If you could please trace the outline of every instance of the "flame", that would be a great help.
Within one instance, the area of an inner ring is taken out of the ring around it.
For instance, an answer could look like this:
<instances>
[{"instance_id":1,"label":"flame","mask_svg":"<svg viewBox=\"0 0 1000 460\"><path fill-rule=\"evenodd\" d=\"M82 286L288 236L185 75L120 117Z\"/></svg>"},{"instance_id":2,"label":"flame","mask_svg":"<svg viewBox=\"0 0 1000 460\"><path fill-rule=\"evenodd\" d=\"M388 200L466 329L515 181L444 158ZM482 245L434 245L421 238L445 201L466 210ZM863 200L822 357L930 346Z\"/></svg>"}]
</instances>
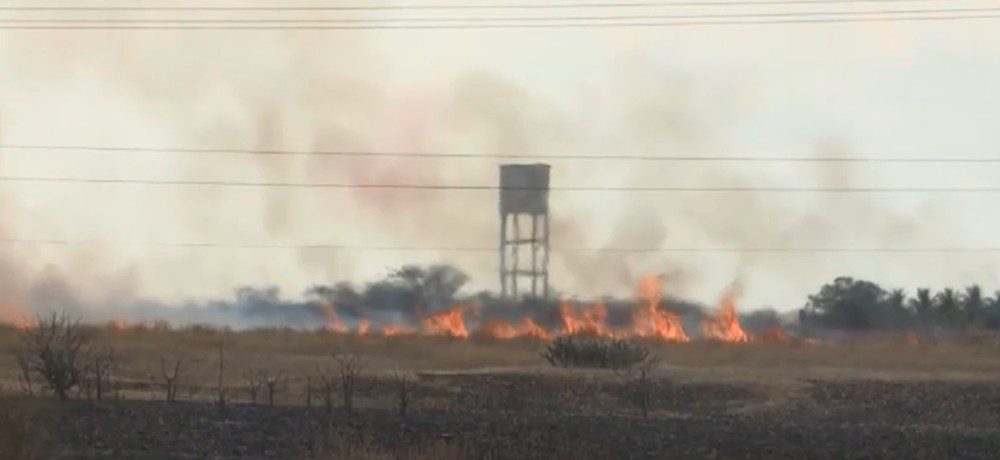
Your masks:
<instances>
[{"instance_id":1,"label":"flame","mask_svg":"<svg viewBox=\"0 0 1000 460\"><path fill-rule=\"evenodd\" d=\"M734 286L727 291L722 300L719 311L716 315L710 316L706 318L702 326L703 336L709 340L715 340L725 342L740 343L748 341L748 336L742 329L739 323L735 308L735 297L738 289Z\"/></svg>"},{"instance_id":2,"label":"flame","mask_svg":"<svg viewBox=\"0 0 1000 460\"><path fill-rule=\"evenodd\" d=\"M662 290L663 275L648 275L642 277L636 287L636 296L639 303L633 314L633 334L638 337L663 340L673 342L686 342L690 340L683 328L679 316L671 312L660 309L659 305L662 298Z\"/></svg>"},{"instance_id":3,"label":"flame","mask_svg":"<svg viewBox=\"0 0 1000 460\"><path fill-rule=\"evenodd\" d=\"M463 309L459 304L448 309L440 311L426 317L421 320L421 326L424 333L428 335L443 336L455 338L467 338L469 335L464 323L464 313Z\"/></svg>"},{"instance_id":4,"label":"flame","mask_svg":"<svg viewBox=\"0 0 1000 460\"><path fill-rule=\"evenodd\" d=\"M614 335L608 328L605 323L607 316L607 311L603 301L598 301L593 305L585 310L580 314L576 310L570 300L565 299L560 302L559 309L560 317L563 328L562 335L585 335L599 337L613 337Z\"/></svg>"},{"instance_id":5,"label":"flame","mask_svg":"<svg viewBox=\"0 0 1000 460\"><path fill-rule=\"evenodd\" d=\"M343 322L339 320L334 305L326 301L322 301L319 305L320 310L323 314L325 318L325 329L329 331L343 334L349 332L349 327Z\"/></svg>"},{"instance_id":6,"label":"flame","mask_svg":"<svg viewBox=\"0 0 1000 460\"><path fill-rule=\"evenodd\" d=\"M19 308L7 303L2 299L0 299L0 323L10 324L20 328L29 329L34 327L35 319L26 312Z\"/></svg>"},{"instance_id":7,"label":"flame","mask_svg":"<svg viewBox=\"0 0 1000 460\"><path fill-rule=\"evenodd\" d=\"M358 319L355 331L356 335L361 336L367 336L371 325L370 321L366 319Z\"/></svg>"},{"instance_id":8,"label":"flame","mask_svg":"<svg viewBox=\"0 0 1000 460\"><path fill-rule=\"evenodd\" d=\"M515 326L505 320L499 319L494 319L488 322L481 328L477 331L477 335L485 336L498 339L509 339L527 337L543 340L547 340L552 337L545 329L540 326L529 316L525 315L522 320L522 322L519 326Z\"/></svg>"},{"instance_id":9,"label":"flame","mask_svg":"<svg viewBox=\"0 0 1000 460\"><path fill-rule=\"evenodd\" d=\"M780 326L774 326L756 337L759 341L771 343L790 343L791 339L788 333Z\"/></svg>"},{"instance_id":10,"label":"flame","mask_svg":"<svg viewBox=\"0 0 1000 460\"><path fill-rule=\"evenodd\" d=\"M416 335L416 330L408 326L400 324L389 324L382 327L381 331L382 335L387 337L398 336Z\"/></svg>"},{"instance_id":11,"label":"flame","mask_svg":"<svg viewBox=\"0 0 1000 460\"><path fill-rule=\"evenodd\" d=\"M119 332L123 331L128 328L127 323L123 320L119 318L115 318L107 322L106 328L112 331Z\"/></svg>"}]
</instances>

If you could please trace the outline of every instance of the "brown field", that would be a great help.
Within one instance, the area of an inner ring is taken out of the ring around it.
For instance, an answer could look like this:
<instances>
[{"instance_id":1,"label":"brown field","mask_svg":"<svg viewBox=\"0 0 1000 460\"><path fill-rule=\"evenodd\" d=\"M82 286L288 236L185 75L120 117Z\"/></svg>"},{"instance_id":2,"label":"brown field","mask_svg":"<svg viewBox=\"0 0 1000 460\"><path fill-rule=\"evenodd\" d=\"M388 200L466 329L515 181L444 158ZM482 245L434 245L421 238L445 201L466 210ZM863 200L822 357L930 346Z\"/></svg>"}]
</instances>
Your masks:
<instances>
[{"instance_id":1,"label":"brown field","mask_svg":"<svg viewBox=\"0 0 1000 460\"><path fill-rule=\"evenodd\" d=\"M46 395L23 398L14 356L19 346L18 329L0 328L0 376L9 396L5 405L23 410L39 437L40 458L766 458L990 458L1000 447L1000 345L991 338L958 339L915 347L899 336L837 344L767 343L726 344L694 341L686 344L647 343L661 362L644 378L635 372L550 367L539 355L545 344L536 340L452 339L436 337L365 337L285 329L231 332L202 327L176 328L101 328L92 328L91 350L114 349L120 363L113 392L97 403L81 391L72 402L59 404ZM358 356L364 362L350 414L345 410L335 356ZM165 404L159 358L171 364L179 359L184 364L176 403ZM271 405L262 393L252 405L247 376L282 373ZM225 358L224 383L228 404L222 412L217 408L218 344L223 343ZM393 374L410 376L407 413L398 414L399 380ZM320 392L321 373L337 380L329 410Z\"/></svg>"}]
</instances>

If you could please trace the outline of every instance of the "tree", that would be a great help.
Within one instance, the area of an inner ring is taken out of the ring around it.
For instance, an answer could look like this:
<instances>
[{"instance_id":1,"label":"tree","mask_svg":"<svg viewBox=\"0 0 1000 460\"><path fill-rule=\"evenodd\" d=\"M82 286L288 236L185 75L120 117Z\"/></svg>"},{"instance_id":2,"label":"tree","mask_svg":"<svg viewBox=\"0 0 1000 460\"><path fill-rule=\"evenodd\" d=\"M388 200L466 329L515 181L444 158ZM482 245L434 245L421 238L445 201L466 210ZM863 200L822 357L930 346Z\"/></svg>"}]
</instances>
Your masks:
<instances>
[{"instance_id":1,"label":"tree","mask_svg":"<svg viewBox=\"0 0 1000 460\"><path fill-rule=\"evenodd\" d=\"M869 281L857 280L847 277L838 277L831 283L824 285L819 293L810 296L805 309L809 311L809 316L815 318L819 324L832 327L861 330L870 330L877 326L877 319L884 309L887 294L881 287Z\"/></svg>"},{"instance_id":2,"label":"tree","mask_svg":"<svg viewBox=\"0 0 1000 460\"><path fill-rule=\"evenodd\" d=\"M84 370L84 355L89 339L78 320L64 312L37 317L35 326L24 329L22 336L25 357L28 361L28 367L41 376L47 385L63 402L69 398L69 391L81 383Z\"/></svg>"},{"instance_id":3,"label":"tree","mask_svg":"<svg viewBox=\"0 0 1000 460\"><path fill-rule=\"evenodd\" d=\"M959 294L952 288L947 288L939 292L935 297L938 320L945 324L954 325L958 323L961 315L961 300Z\"/></svg>"},{"instance_id":4,"label":"tree","mask_svg":"<svg viewBox=\"0 0 1000 460\"><path fill-rule=\"evenodd\" d=\"M967 325L977 325L981 320L986 308L986 302L982 295L982 291L979 285L972 285L967 287L962 303L963 315L963 322Z\"/></svg>"},{"instance_id":5,"label":"tree","mask_svg":"<svg viewBox=\"0 0 1000 460\"><path fill-rule=\"evenodd\" d=\"M908 301L908 307L915 316L918 326L922 332L926 332L930 325L931 317L934 311L935 307L934 299L929 288L921 288L917 290L917 296Z\"/></svg>"},{"instance_id":6,"label":"tree","mask_svg":"<svg viewBox=\"0 0 1000 460\"><path fill-rule=\"evenodd\" d=\"M907 296L903 289L894 289L889 292L884 304L884 308L880 313L882 314L880 321L884 324L890 326L891 329L897 329L905 327L909 321L909 312L906 307Z\"/></svg>"},{"instance_id":7,"label":"tree","mask_svg":"<svg viewBox=\"0 0 1000 460\"><path fill-rule=\"evenodd\" d=\"M987 327L995 329L1000 328L1000 291L997 291L992 299L986 301L988 306L984 315L984 322Z\"/></svg>"},{"instance_id":8,"label":"tree","mask_svg":"<svg viewBox=\"0 0 1000 460\"><path fill-rule=\"evenodd\" d=\"M454 301L456 295L469 279L465 273L456 268L449 265L433 265L427 268L411 265L407 265L393 272L389 278L401 284L414 294L418 305L431 311L446 306Z\"/></svg>"}]
</instances>

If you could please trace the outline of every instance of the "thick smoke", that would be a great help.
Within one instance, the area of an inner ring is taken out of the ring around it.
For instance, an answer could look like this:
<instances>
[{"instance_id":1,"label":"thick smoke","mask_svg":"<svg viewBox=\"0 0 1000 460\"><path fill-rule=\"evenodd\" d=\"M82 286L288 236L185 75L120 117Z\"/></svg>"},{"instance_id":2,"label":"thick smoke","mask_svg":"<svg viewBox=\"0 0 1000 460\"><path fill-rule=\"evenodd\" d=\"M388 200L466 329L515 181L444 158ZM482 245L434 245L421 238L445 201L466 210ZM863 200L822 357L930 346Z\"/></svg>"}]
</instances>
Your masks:
<instances>
[{"instance_id":1,"label":"thick smoke","mask_svg":"<svg viewBox=\"0 0 1000 460\"><path fill-rule=\"evenodd\" d=\"M325 151L341 150L464 153L496 155L620 154L669 155L752 154L729 136L760 107L742 102L753 90L738 80L700 80L641 57L615 62L592 80L556 90L496 68L467 65L426 76L408 74L405 55L368 35L315 33L189 34L98 32L70 37L59 33L12 36L0 46L4 94L0 94L0 142L205 147ZM4 245L0 276L4 307L31 310L60 307L94 312L95 317L159 316L161 309L185 321L239 321L268 304L308 319L319 301L309 300L308 287L344 280L361 283L382 278L389 267L447 261L472 275L471 291L496 288L496 258L489 252L471 252L150 248L142 242L214 242L226 244L340 244L352 246L491 247L497 243L496 192L296 189L36 186L4 184L0 186L0 233L17 237L116 240L137 243L120 247ZM610 293L626 298L640 275L665 271L669 295L714 301L733 280L743 281L748 299L778 299L780 311L799 306L808 290L835 276L867 265L837 254L822 257L758 253L657 253L573 252L572 248L726 248L934 246L961 240L964 232L941 201L916 199L889 206L878 196L822 194L588 194L553 192L553 281L557 292L593 297ZM291 182L495 184L499 161L178 154L105 154L0 152L3 174L206 179ZM678 185L849 187L877 184L886 174L845 164L662 163L553 161L555 186ZM914 260L880 258L870 269L894 274L899 281L939 284L935 276L996 276L988 263L957 274ZM849 146L810 139L814 147L766 155L854 155ZM280 287L280 291L222 301L242 285Z\"/></svg>"}]
</instances>

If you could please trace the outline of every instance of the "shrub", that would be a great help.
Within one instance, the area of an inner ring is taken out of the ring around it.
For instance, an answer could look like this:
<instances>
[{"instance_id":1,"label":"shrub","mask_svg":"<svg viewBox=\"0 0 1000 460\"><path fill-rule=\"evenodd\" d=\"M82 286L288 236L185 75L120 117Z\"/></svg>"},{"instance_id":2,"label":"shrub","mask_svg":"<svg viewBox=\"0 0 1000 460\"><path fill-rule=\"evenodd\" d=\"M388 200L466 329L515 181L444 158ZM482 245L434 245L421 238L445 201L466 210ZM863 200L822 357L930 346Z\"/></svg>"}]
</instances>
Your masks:
<instances>
[{"instance_id":1,"label":"shrub","mask_svg":"<svg viewBox=\"0 0 1000 460\"><path fill-rule=\"evenodd\" d=\"M69 399L69 391L81 383L84 371L84 359L85 347L89 338L77 320L64 313L54 313L48 316L39 316L36 324L22 332L23 348L22 352L28 368L40 375L51 390L63 401Z\"/></svg>"},{"instance_id":2,"label":"shrub","mask_svg":"<svg viewBox=\"0 0 1000 460\"><path fill-rule=\"evenodd\" d=\"M583 339L568 337L562 337L551 342L541 354L552 366L565 367L577 367L611 369L617 370L630 368L647 360L650 355L649 349L641 343L624 340Z\"/></svg>"}]
</instances>

